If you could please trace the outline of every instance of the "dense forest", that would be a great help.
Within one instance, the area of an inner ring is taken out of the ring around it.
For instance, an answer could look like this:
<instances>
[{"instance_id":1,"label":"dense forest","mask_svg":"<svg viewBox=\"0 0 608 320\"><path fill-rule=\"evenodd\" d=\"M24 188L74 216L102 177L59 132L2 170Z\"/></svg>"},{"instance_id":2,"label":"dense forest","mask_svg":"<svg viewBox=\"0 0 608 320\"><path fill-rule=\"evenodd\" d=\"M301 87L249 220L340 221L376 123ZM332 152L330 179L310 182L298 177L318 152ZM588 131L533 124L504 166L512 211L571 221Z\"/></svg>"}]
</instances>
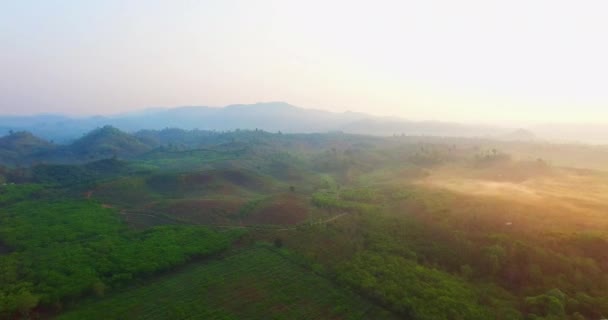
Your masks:
<instances>
[{"instance_id":1,"label":"dense forest","mask_svg":"<svg viewBox=\"0 0 608 320\"><path fill-rule=\"evenodd\" d=\"M13 132L0 140L0 319L91 318L311 319L405 319L601 319L608 316L608 180L601 161L608 148L481 139L400 136L376 137L338 133L316 134L269 133L261 130L215 131L169 129L126 133L111 127L102 127L67 145L57 145L24 132Z\"/></svg>"}]
</instances>

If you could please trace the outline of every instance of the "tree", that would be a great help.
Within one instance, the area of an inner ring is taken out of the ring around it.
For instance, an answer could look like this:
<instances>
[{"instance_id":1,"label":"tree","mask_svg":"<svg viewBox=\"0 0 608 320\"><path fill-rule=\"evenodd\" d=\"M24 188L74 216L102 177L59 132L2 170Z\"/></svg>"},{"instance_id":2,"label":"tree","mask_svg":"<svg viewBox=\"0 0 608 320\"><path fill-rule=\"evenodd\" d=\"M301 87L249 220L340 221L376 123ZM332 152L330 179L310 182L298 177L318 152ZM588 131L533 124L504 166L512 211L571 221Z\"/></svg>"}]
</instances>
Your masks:
<instances>
[{"instance_id":1,"label":"tree","mask_svg":"<svg viewBox=\"0 0 608 320\"><path fill-rule=\"evenodd\" d=\"M473 274L473 270L471 266L467 264L460 266L460 273L462 277L468 280L469 278L470 280Z\"/></svg>"},{"instance_id":2,"label":"tree","mask_svg":"<svg viewBox=\"0 0 608 320\"><path fill-rule=\"evenodd\" d=\"M95 295L99 297L103 297L105 293L106 287L106 286L103 282L99 280L94 283L93 282L92 289Z\"/></svg>"},{"instance_id":3,"label":"tree","mask_svg":"<svg viewBox=\"0 0 608 320\"><path fill-rule=\"evenodd\" d=\"M566 295L558 289L552 289L546 293L538 296L532 297L527 297L525 300L526 307L530 313L537 315L558 319L562 319L566 316L565 310L564 303L566 299Z\"/></svg>"},{"instance_id":4,"label":"tree","mask_svg":"<svg viewBox=\"0 0 608 320\"><path fill-rule=\"evenodd\" d=\"M500 270L502 266L502 262L506 254L506 253L503 247L499 245L492 245L484 248L483 264L484 263L486 273L492 276L496 275Z\"/></svg>"},{"instance_id":5,"label":"tree","mask_svg":"<svg viewBox=\"0 0 608 320\"><path fill-rule=\"evenodd\" d=\"M34 295L26 289L22 289L13 297L15 306L15 309L19 311L22 315L26 315L34 308L38 305L39 299L38 297Z\"/></svg>"}]
</instances>

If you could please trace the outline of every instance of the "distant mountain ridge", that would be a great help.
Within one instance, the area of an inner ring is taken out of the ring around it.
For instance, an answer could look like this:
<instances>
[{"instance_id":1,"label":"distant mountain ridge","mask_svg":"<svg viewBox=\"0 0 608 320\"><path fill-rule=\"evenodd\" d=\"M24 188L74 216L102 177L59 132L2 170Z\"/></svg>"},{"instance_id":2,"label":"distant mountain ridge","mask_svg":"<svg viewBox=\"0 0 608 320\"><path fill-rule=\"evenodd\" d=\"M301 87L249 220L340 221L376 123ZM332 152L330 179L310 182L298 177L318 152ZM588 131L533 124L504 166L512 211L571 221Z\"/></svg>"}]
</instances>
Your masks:
<instances>
[{"instance_id":1,"label":"distant mountain ridge","mask_svg":"<svg viewBox=\"0 0 608 320\"><path fill-rule=\"evenodd\" d=\"M395 118L379 117L353 112L338 113L320 110L300 108L284 102L269 102L246 105L242 104L230 105L222 108L194 106L171 108L157 108L109 116L95 116L80 118L56 115L12 116L0 116L0 133L11 131L27 131L51 141L65 143L73 141L92 130L108 125L127 132L134 132L142 130L157 130L168 128L211 130L223 131L239 129L260 129L272 132L281 131L287 133L313 133L335 131L374 135L392 135L397 134L418 135L474 136L481 137L505 135L511 130L490 126L469 125L441 122L416 122Z\"/></svg>"},{"instance_id":2,"label":"distant mountain ridge","mask_svg":"<svg viewBox=\"0 0 608 320\"><path fill-rule=\"evenodd\" d=\"M299 132L303 133L333 131L347 123L367 116L351 113L340 114L323 111L303 109L279 102L248 105L231 105L223 108L203 107L180 107L168 109L152 109L109 116L95 116L83 118L75 118L57 115L14 116L0 116L0 132L17 131L28 131L38 136L63 143L71 141L96 128L110 125L126 132L134 132L147 129L154 130L169 128L212 130L221 131L239 129L263 129L269 131Z\"/></svg>"},{"instance_id":3,"label":"distant mountain ridge","mask_svg":"<svg viewBox=\"0 0 608 320\"><path fill-rule=\"evenodd\" d=\"M506 140L528 140L546 139L562 142L580 142L596 144L608 144L608 125L594 124L547 124L529 125L524 128L481 125L436 121L411 121L396 117L382 117L361 113L348 111L339 113L321 110L300 108L284 102L266 102L253 104L236 104L223 107L189 106L170 108L154 108L114 115L103 116L75 117L53 114L44 114L28 116L0 116L0 136L12 131L27 131L52 142L63 144L74 141L94 129L109 125L126 132L133 133L142 130L158 130L169 128L226 131L240 129L259 129L271 132L300 133L318 133L339 131L349 133L386 136L391 135L403 135L463 137L479 137Z\"/></svg>"}]
</instances>

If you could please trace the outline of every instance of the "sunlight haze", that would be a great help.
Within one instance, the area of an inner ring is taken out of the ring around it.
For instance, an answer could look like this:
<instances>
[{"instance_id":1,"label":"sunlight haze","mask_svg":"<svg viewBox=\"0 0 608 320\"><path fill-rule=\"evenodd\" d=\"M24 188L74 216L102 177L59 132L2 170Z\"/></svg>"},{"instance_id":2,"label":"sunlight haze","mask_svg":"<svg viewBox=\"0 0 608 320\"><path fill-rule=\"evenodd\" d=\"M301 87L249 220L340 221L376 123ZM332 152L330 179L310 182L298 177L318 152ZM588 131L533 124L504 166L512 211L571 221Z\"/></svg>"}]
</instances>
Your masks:
<instances>
[{"instance_id":1,"label":"sunlight haze","mask_svg":"<svg viewBox=\"0 0 608 320\"><path fill-rule=\"evenodd\" d=\"M608 45L606 41L608 3L601 1L240 1L109 1L2 1L0 9L0 114L63 113L81 115L118 113L154 107L171 107L189 105L221 106L262 101L284 101L297 106L342 112L347 110L419 120L507 123L514 122L604 122L608 117Z\"/></svg>"},{"instance_id":2,"label":"sunlight haze","mask_svg":"<svg viewBox=\"0 0 608 320\"><path fill-rule=\"evenodd\" d=\"M0 319L129 320L343 319L356 320L608 320L608 0L461 0L324 0L0 0Z\"/></svg>"}]
</instances>

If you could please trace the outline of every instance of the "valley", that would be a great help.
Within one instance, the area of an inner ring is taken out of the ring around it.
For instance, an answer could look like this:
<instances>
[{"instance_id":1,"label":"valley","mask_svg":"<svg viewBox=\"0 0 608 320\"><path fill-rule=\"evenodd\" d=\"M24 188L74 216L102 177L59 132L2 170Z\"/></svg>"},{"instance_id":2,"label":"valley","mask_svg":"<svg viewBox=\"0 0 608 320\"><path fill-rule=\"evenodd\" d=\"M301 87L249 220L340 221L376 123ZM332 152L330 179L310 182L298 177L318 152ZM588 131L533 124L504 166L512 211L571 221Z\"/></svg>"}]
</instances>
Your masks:
<instances>
[{"instance_id":1,"label":"valley","mask_svg":"<svg viewBox=\"0 0 608 320\"><path fill-rule=\"evenodd\" d=\"M607 176L602 170L559 166L560 157L540 159L507 150L529 148L490 140L423 137L376 137L342 134L287 134L244 130L219 133L192 131L149 131L146 137L163 136L164 143L148 144L138 136L105 127L85 137L87 151L80 151L80 141L60 148L84 156L62 160L68 152L42 153L36 144L10 147L33 164L29 166L13 166L14 155L3 159L0 219L1 258L0 263L0 313L2 318L115 319L190 318L219 319L594 319L608 313L608 253ZM135 153L132 144L147 146Z\"/></svg>"}]
</instances>

